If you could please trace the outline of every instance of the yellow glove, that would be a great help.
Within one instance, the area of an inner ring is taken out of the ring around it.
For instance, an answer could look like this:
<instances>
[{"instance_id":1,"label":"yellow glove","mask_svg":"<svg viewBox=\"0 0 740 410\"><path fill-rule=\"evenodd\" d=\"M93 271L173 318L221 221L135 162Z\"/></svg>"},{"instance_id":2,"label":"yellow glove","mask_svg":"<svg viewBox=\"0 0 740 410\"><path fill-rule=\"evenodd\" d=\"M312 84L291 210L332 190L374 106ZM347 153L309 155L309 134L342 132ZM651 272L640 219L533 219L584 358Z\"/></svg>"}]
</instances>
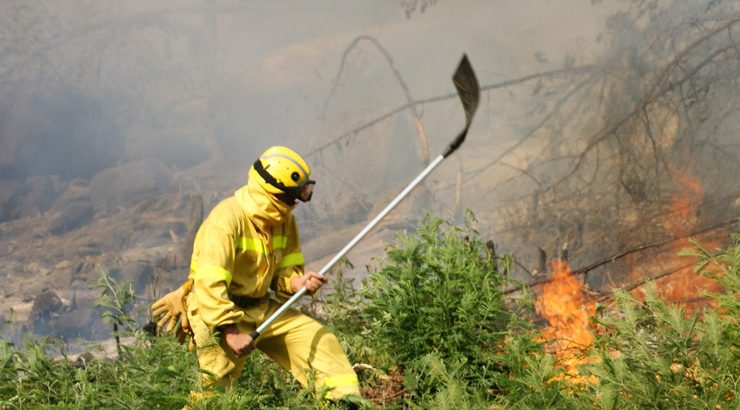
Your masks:
<instances>
[{"instance_id":1,"label":"yellow glove","mask_svg":"<svg viewBox=\"0 0 740 410\"><path fill-rule=\"evenodd\" d=\"M182 343L186 335L191 333L187 316L186 299L192 288L192 280L189 280L177 289L167 294L158 300L151 306L153 319L157 321L157 330L167 333L174 331Z\"/></svg>"}]
</instances>

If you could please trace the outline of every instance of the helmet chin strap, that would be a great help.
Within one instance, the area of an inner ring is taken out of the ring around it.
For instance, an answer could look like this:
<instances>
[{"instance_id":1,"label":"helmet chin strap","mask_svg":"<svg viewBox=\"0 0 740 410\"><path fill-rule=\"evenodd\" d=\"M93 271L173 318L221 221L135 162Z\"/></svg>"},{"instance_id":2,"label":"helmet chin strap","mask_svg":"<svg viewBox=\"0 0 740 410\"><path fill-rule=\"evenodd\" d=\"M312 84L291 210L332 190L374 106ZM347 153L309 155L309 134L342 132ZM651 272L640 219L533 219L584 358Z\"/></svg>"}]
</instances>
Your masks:
<instances>
[{"instance_id":1,"label":"helmet chin strap","mask_svg":"<svg viewBox=\"0 0 740 410\"><path fill-rule=\"evenodd\" d=\"M283 202L289 205L295 205L296 201L299 200L306 202L310 201L312 194L311 192L306 199L301 198L301 187L287 187L282 183L276 180L264 167L260 159L257 159L253 165L258 174L269 184L283 192L279 194L275 194L276 197ZM306 183L313 183L315 182L307 179Z\"/></svg>"},{"instance_id":2,"label":"helmet chin strap","mask_svg":"<svg viewBox=\"0 0 740 410\"><path fill-rule=\"evenodd\" d=\"M295 196L288 193L280 193L276 194L273 194L277 199L286 204L290 206L295 206L297 203L297 199Z\"/></svg>"},{"instance_id":3,"label":"helmet chin strap","mask_svg":"<svg viewBox=\"0 0 740 410\"><path fill-rule=\"evenodd\" d=\"M258 174L269 184L279 189L284 192L288 192L289 191L285 185L275 179L271 174L267 172L262 163L260 159L257 159L253 165Z\"/></svg>"}]
</instances>

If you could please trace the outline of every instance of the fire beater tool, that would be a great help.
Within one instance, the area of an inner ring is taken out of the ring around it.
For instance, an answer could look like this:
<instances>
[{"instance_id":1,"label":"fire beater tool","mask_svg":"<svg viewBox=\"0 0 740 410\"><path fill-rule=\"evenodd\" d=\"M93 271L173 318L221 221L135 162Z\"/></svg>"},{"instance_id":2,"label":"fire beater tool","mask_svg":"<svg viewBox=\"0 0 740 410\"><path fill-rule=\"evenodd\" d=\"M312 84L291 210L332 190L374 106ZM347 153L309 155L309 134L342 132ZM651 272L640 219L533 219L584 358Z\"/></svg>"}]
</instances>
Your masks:
<instances>
[{"instance_id":1,"label":"fire beater tool","mask_svg":"<svg viewBox=\"0 0 740 410\"><path fill-rule=\"evenodd\" d=\"M453 82L463 106L466 120L464 128L443 152L438 156L401 192L337 254L317 273L323 276L347 253L428 175L447 157L460 147L464 141L479 103L480 88L476 76L466 55L464 54L453 76ZM305 286L297 292L250 334L254 341L269 325L302 296L308 291Z\"/></svg>"}]
</instances>

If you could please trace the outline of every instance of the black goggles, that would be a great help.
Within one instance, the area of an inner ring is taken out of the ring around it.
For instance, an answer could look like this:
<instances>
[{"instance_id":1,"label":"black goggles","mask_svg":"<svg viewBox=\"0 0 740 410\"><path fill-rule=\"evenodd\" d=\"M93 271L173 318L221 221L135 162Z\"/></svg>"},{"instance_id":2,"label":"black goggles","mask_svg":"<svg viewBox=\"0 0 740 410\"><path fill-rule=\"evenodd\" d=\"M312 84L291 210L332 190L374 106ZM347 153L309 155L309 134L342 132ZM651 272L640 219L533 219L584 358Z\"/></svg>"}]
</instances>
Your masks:
<instances>
[{"instance_id":1,"label":"black goggles","mask_svg":"<svg viewBox=\"0 0 740 410\"><path fill-rule=\"evenodd\" d=\"M278 181L270 174L265 170L259 158L254 164L254 167L258 174L269 184L281 190L284 194L288 196L289 201L284 201L287 202L293 201L297 199L304 202L310 201L312 196L314 187L316 182L312 180L307 179L295 187L288 187Z\"/></svg>"},{"instance_id":2,"label":"black goggles","mask_svg":"<svg viewBox=\"0 0 740 410\"><path fill-rule=\"evenodd\" d=\"M311 200L315 184L315 181L308 179L302 183L297 188L298 193L297 198L303 202L307 202Z\"/></svg>"}]
</instances>

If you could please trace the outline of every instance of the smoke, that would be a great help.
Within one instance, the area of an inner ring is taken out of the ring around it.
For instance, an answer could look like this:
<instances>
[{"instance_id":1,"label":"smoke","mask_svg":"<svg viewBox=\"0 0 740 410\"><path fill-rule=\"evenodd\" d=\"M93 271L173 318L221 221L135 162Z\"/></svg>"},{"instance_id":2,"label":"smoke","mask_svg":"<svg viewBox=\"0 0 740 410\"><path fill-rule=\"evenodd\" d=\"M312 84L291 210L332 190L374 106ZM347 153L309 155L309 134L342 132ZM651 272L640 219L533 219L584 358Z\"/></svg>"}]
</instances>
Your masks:
<instances>
[{"instance_id":1,"label":"smoke","mask_svg":"<svg viewBox=\"0 0 740 410\"><path fill-rule=\"evenodd\" d=\"M567 249L574 269L647 242L670 239L668 206L682 190L677 175L690 175L701 182L703 195L696 199L688 233L738 217L740 146L738 139L738 6L729 1L486 1L371 2L336 0L276 2L218 0L95 2L71 1L5 1L0 9L0 214L54 219L68 217L71 208L89 212L90 183L95 180L94 198L121 198L122 203L95 205L96 218L83 219L90 225L134 205L127 217L139 218L156 205L175 212L165 228L137 221L137 238L147 229L157 230L147 249L122 241L96 252L94 235L111 238L104 230L83 239L67 239L66 243L81 243L95 257L111 253L166 260L154 250L174 242L184 250L198 221L178 217L204 212L245 182L248 166L263 149L275 144L289 145L308 158L318 183L313 201L296 209L305 242L318 239L353 225L363 225L424 167L425 161L441 152L465 123L450 77L463 52L469 55L482 87L482 103L466 141L389 219L408 229L427 210L459 223L467 207L476 214L483 235L495 241L499 250L513 252L526 270L514 274L526 280L538 265L538 248L553 256ZM20 281L22 261L30 257L7 241L25 241L17 228L5 230L0 245L5 277ZM39 192L32 177L57 177L43 200L45 206L25 213L13 208L29 202L22 192ZM611 270L592 275L588 282L597 289L625 279ZM81 256L71 249L51 261L35 255L39 264L52 267ZM162 268L172 279L183 273L164 263ZM157 178L141 175L141 164L157 171ZM74 279L77 261L61 270ZM35 293L41 284L22 288ZM179 267L190 255L178 255Z\"/></svg>"}]
</instances>

